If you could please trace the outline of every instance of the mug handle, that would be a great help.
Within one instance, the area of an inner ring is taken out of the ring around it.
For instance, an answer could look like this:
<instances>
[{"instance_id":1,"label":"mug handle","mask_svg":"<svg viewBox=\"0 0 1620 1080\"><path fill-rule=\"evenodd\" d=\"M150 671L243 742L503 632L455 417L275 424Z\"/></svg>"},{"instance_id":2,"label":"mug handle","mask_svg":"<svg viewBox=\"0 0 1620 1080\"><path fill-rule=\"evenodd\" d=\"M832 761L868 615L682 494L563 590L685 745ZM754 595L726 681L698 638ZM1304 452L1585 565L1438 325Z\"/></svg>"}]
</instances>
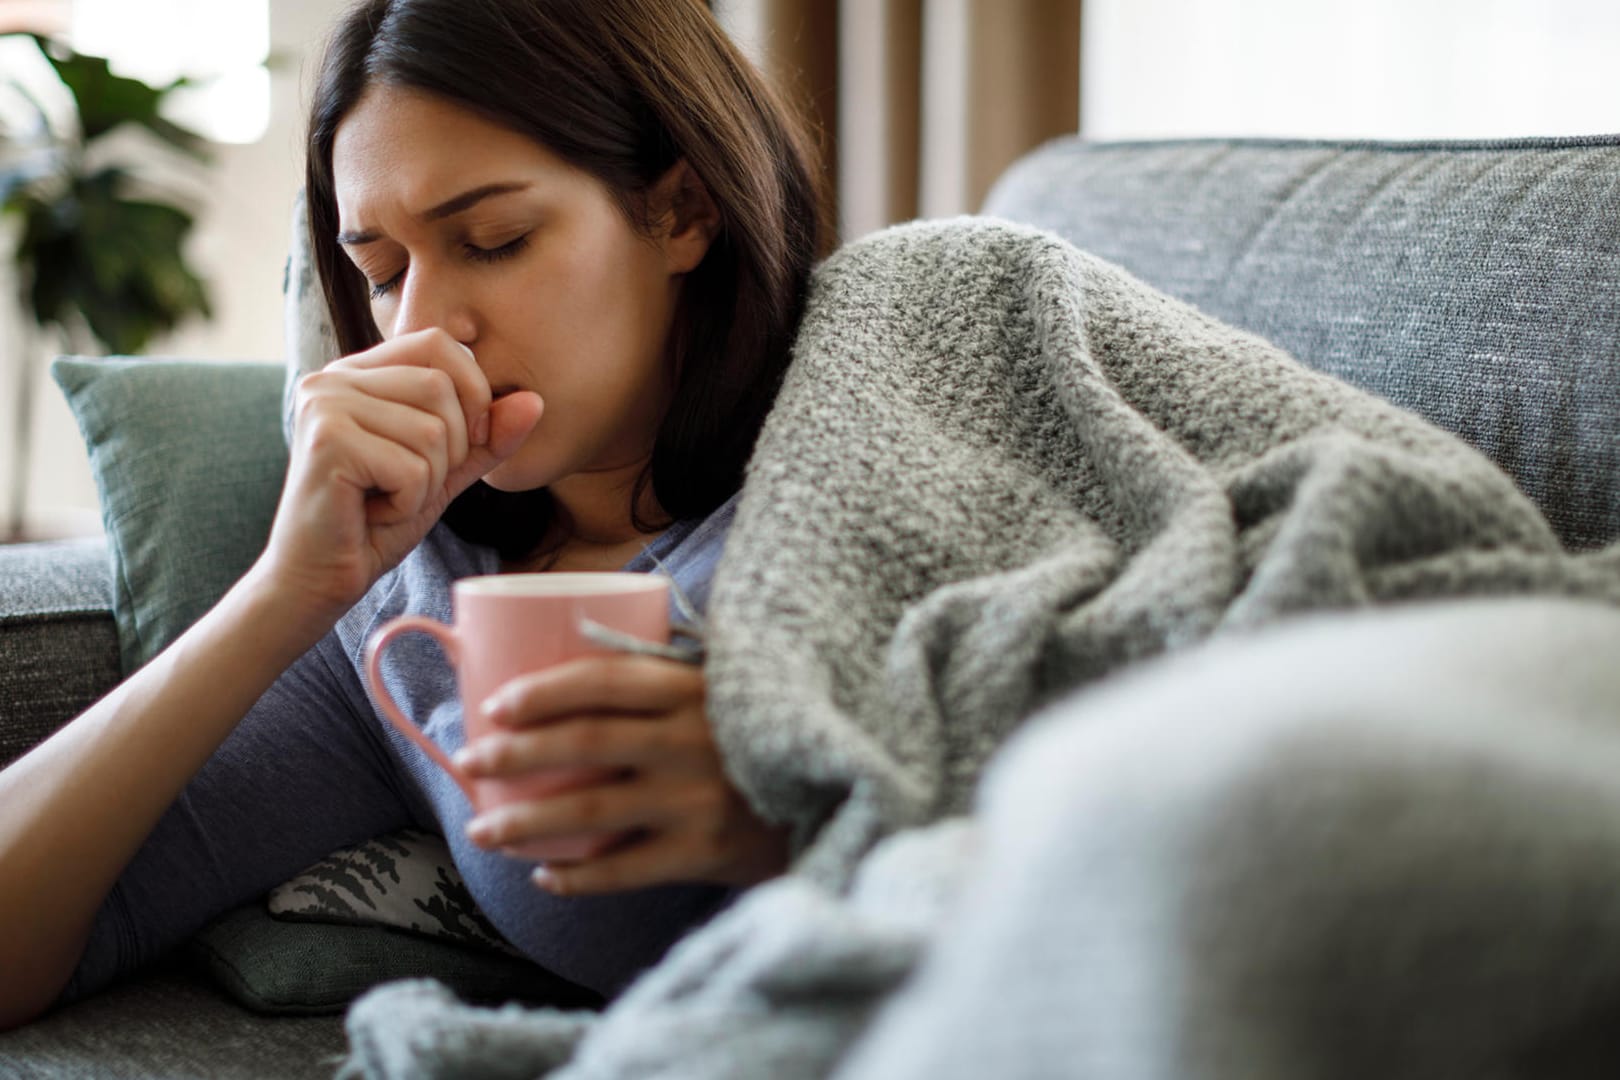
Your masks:
<instances>
[{"instance_id":1,"label":"mug handle","mask_svg":"<svg viewBox=\"0 0 1620 1080\"><path fill-rule=\"evenodd\" d=\"M415 631L425 633L437 640L454 667L459 665L459 643L452 628L434 619L416 615L407 615L390 620L371 635L366 646L364 660L368 682L385 717L403 734L410 739L451 776L471 801L474 795L472 780L452 763L448 756L403 714L391 697L381 677L380 663L383 650L402 634Z\"/></svg>"}]
</instances>

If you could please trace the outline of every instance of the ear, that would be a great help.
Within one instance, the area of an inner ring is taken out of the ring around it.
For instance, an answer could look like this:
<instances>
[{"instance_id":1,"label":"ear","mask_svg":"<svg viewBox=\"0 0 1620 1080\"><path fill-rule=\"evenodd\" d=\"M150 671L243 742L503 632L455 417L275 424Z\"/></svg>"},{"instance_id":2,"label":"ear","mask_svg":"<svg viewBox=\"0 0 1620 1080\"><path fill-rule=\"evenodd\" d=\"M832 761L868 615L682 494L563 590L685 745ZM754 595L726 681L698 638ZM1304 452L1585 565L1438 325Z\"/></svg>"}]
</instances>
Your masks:
<instances>
[{"instance_id":1,"label":"ear","mask_svg":"<svg viewBox=\"0 0 1620 1080\"><path fill-rule=\"evenodd\" d=\"M654 205L661 209L659 241L664 250L668 269L672 275L689 272L700 264L721 227L720 214L700 176L683 157L670 167L654 186Z\"/></svg>"}]
</instances>

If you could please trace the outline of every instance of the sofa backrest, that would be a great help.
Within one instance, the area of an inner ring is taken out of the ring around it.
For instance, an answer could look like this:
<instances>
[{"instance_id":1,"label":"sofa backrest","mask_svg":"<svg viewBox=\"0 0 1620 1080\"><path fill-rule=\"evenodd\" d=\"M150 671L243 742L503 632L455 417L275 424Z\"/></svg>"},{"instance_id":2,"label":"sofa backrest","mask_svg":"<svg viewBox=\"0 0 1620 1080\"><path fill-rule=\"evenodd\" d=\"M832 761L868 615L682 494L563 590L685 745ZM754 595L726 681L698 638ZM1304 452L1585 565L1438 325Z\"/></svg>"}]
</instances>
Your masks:
<instances>
[{"instance_id":1,"label":"sofa backrest","mask_svg":"<svg viewBox=\"0 0 1620 1080\"><path fill-rule=\"evenodd\" d=\"M1091 143L1073 136L1048 143L1012 166L989 195L983 212L1048 229L1219 318L1261 335L1309 364L1419 413L1488 453L1535 499L1568 545L1583 550L1620 538L1620 136L1502 142L1378 143L1223 140Z\"/></svg>"}]
</instances>

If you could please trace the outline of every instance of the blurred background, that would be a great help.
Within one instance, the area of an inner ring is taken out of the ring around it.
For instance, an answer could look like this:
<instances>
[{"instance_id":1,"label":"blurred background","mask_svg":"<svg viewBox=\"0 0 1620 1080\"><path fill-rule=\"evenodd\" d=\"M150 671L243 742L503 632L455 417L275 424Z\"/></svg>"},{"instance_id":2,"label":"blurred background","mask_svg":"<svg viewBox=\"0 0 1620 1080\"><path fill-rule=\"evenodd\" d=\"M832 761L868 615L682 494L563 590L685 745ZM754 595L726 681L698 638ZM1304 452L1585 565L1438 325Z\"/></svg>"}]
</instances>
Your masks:
<instances>
[{"instance_id":1,"label":"blurred background","mask_svg":"<svg viewBox=\"0 0 1620 1080\"><path fill-rule=\"evenodd\" d=\"M1620 4L1612 0L979 0L714 0L722 24L815 121L822 134L844 240L903 219L971 212L1009 161L1048 138L1074 132L1099 140L1225 136L1411 139L1620 133ZM0 34L43 33L110 62L111 72L161 87L184 75L189 84L163 98L163 116L202 135L209 161L176 166L148 140L111 132L106 152L154 172L196 221L184 238L185 261L207 287L209 318L193 313L140 347L145 355L275 360L282 355L282 286L290 207L301 173L301 129L307 82L323 33L345 0L0 0ZM0 219L0 479L27 462L21 536L36 538L98 532L96 496L78 432L44 366L66 343L34 326L18 299L17 221ZM47 115L65 107L61 81L30 38L0 38L0 82ZM19 429L19 387L30 386L28 430ZM26 434L26 457L13 447Z\"/></svg>"}]
</instances>

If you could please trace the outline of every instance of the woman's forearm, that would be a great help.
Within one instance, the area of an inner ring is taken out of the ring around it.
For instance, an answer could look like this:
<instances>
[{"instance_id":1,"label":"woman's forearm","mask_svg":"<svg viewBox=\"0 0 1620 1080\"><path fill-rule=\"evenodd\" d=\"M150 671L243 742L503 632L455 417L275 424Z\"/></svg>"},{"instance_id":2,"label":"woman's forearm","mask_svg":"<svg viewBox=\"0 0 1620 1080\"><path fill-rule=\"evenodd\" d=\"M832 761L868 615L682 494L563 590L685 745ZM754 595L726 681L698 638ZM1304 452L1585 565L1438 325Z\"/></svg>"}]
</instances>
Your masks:
<instances>
[{"instance_id":1,"label":"woman's forearm","mask_svg":"<svg viewBox=\"0 0 1620 1080\"><path fill-rule=\"evenodd\" d=\"M137 673L0 774L0 973L0 1030L15 1027L38 1016L56 999L77 965L97 911L120 874L173 801L271 683L333 624L339 613L302 610L257 566L194 626Z\"/></svg>"}]
</instances>

